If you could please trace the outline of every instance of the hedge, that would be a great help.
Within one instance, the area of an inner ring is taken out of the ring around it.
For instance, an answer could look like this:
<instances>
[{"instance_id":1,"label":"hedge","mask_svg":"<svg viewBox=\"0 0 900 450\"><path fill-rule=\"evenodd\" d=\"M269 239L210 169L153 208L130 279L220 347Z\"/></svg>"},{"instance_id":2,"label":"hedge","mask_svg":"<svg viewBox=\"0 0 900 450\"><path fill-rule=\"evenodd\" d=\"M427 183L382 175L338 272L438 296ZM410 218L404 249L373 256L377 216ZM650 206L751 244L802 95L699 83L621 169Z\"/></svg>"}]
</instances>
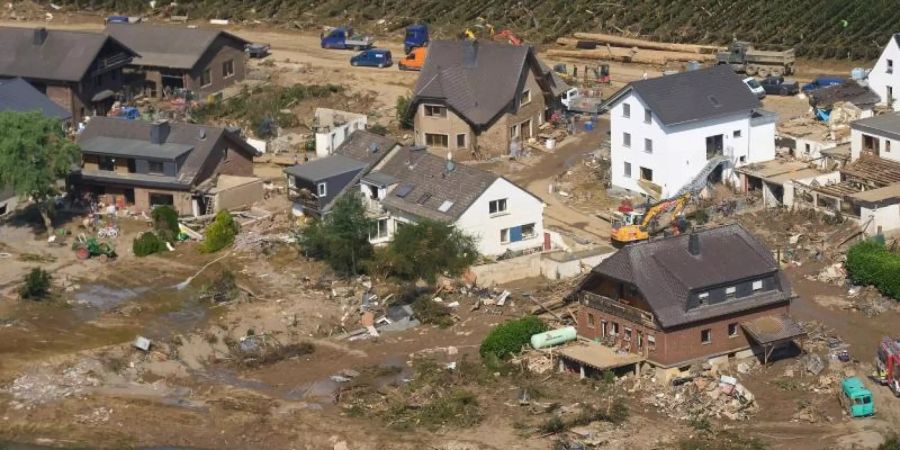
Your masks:
<instances>
[{"instance_id":1,"label":"hedge","mask_svg":"<svg viewBox=\"0 0 900 450\"><path fill-rule=\"evenodd\" d=\"M524 345L529 343L532 335L546 331L548 327L540 319L534 316L526 316L521 318L505 322L494 328L482 342L480 349L481 356L485 357L491 354L495 355L500 358L504 358L519 353Z\"/></svg>"},{"instance_id":2,"label":"hedge","mask_svg":"<svg viewBox=\"0 0 900 450\"><path fill-rule=\"evenodd\" d=\"M879 289L884 295L900 300L900 254L889 251L883 244L873 241L865 241L855 245L849 250L845 266L852 281L859 285L872 285Z\"/></svg>"},{"instance_id":3,"label":"hedge","mask_svg":"<svg viewBox=\"0 0 900 450\"><path fill-rule=\"evenodd\" d=\"M236 235L239 230L239 224L235 222L231 214L226 210L221 210L216 216L213 223L207 227L204 238L199 247L200 251L204 253L214 253L232 244Z\"/></svg>"},{"instance_id":4,"label":"hedge","mask_svg":"<svg viewBox=\"0 0 900 450\"><path fill-rule=\"evenodd\" d=\"M165 241L162 239L155 233L151 231L146 231L133 240L133 251L136 256L141 257L164 251L166 247Z\"/></svg>"}]
</instances>

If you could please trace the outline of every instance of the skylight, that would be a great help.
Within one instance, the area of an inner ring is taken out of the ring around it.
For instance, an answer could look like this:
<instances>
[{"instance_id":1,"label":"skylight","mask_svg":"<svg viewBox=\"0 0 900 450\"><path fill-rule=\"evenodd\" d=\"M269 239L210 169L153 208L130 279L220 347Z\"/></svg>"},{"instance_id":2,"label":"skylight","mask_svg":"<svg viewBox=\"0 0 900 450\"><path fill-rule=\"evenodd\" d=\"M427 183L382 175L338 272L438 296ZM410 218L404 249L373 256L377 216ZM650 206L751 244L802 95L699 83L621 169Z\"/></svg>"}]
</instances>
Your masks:
<instances>
[{"instance_id":1,"label":"skylight","mask_svg":"<svg viewBox=\"0 0 900 450\"><path fill-rule=\"evenodd\" d=\"M445 200L438 208L439 211L445 213L453 206L454 202L449 200Z\"/></svg>"},{"instance_id":2,"label":"skylight","mask_svg":"<svg viewBox=\"0 0 900 450\"><path fill-rule=\"evenodd\" d=\"M394 193L397 197L401 198L405 198L413 189L415 185L408 184L404 184L397 187Z\"/></svg>"},{"instance_id":3,"label":"skylight","mask_svg":"<svg viewBox=\"0 0 900 450\"><path fill-rule=\"evenodd\" d=\"M418 204L422 205L426 203L427 201L431 199L432 195L433 194L428 193L424 193L417 201Z\"/></svg>"},{"instance_id":4,"label":"skylight","mask_svg":"<svg viewBox=\"0 0 900 450\"><path fill-rule=\"evenodd\" d=\"M716 108L721 107L721 104L715 96L711 95L710 95L707 97L711 104Z\"/></svg>"}]
</instances>

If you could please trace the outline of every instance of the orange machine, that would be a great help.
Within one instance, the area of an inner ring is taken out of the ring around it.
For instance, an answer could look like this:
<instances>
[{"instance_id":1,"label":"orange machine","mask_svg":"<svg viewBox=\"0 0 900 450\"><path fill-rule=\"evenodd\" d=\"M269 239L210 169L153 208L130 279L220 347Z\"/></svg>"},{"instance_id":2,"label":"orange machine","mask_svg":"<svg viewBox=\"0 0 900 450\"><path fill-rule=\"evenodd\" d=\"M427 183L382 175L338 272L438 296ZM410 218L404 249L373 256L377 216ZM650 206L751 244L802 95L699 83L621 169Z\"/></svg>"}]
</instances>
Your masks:
<instances>
[{"instance_id":1,"label":"orange machine","mask_svg":"<svg viewBox=\"0 0 900 450\"><path fill-rule=\"evenodd\" d=\"M403 70L420 71L424 64L427 54L427 47L416 47L398 63L398 69Z\"/></svg>"}]
</instances>

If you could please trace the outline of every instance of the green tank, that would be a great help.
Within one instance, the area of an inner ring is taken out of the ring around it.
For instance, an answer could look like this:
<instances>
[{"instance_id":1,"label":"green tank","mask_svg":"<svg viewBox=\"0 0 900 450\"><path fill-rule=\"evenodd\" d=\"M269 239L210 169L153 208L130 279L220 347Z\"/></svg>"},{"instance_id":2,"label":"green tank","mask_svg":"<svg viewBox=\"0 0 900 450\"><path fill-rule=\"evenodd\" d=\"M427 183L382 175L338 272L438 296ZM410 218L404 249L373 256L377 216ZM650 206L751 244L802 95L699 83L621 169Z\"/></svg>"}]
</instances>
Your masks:
<instances>
[{"instance_id":1,"label":"green tank","mask_svg":"<svg viewBox=\"0 0 900 450\"><path fill-rule=\"evenodd\" d=\"M554 346L570 341L575 340L577 336L576 328L572 326L566 327L541 333L536 334L531 337L530 342L533 348L538 349Z\"/></svg>"}]
</instances>

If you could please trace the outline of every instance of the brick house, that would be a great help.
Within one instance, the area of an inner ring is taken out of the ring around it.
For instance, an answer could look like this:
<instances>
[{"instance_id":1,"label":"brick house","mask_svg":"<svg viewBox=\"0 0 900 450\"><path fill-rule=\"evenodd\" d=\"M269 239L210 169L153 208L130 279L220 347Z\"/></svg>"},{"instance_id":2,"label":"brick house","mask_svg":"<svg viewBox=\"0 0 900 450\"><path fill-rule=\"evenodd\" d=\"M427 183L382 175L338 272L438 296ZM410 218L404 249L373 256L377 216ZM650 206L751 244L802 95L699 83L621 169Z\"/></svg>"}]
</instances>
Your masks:
<instances>
[{"instance_id":1,"label":"brick house","mask_svg":"<svg viewBox=\"0 0 900 450\"><path fill-rule=\"evenodd\" d=\"M804 331L790 318L791 288L770 251L740 225L734 224L626 246L596 266L569 297L580 304L577 330L579 335L645 357L647 362L659 368L681 367L719 357L729 357L741 352L762 350L762 356L767 359L775 347L802 336Z\"/></svg>"},{"instance_id":2,"label":"brick house","mask_svg":"<svg viewBox=\"0 0 900 450\"><path fill-rule=\"evenodd\" d=\"M55 103L71 112L73 122L80 122L85 116L106 114L123 90L122 69L139 55L117 40L102 34L85 32L11 27L0 27L0 78L20 77L47 96Z\"/></svg>"},{"instance_id":3,"label":"brick house","mask_svg":"<svg viewBox=\"0 0 900 450\"><path fill-rule=\"evenodd\" d=\"M244 141L237 132L210 126L162 121L150 122L101 117L92 118L76 139L82 154L81 168L71 177L70 184L74 184L77 190L112 196L117 204L137 212L148 212L154 205L171 205L182 215L200 215L209 211L203 186L218 176L253 177L253 159L257 151Z\"/></svg>"},{"instance_id":4,"label":"brick house","mask_svg":"<svg viewBox=\"0 0 900 450\"><path fill-rule=\"evenodd\" d=\"M556 102L563 86L558 85L559 79L553 76L548 67L540 63L531 47L480 41L432 41L429 46L427 58L414 90L408 113L412 116L416 144L426 146L430 150L470 152L482 158L508 154L512 142L521 143L538 134L538 128L548 116L548 106Z\"/></svg>"},{"instance_id":5,"label":"brick house","mask_svg":"<svg viewBox=\"0 0 900 450\"><path fill-rule=\"evenodd\" d=\"M246 55L243 48L249 42L231 33L212 29L136 24L108 24L106 33L141 54L126 68L127 82L151 97L160 97L171 94L177 89L185 89L193 93L197 99L218 93L245 78Z\"/></svg>"}]
</instances>

